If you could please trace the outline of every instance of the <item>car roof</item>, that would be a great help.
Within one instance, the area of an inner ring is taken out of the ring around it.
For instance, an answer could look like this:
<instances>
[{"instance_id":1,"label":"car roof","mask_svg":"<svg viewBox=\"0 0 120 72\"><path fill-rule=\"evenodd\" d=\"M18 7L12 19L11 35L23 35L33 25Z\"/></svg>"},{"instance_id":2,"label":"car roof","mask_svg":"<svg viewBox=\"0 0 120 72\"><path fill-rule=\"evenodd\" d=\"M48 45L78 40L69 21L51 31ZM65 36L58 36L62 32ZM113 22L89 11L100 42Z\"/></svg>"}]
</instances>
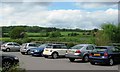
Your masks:
<instances>
[{"instance_id":1,"label":"car roof","mask_svg":"<svg viewBox=\"0 0 120 72\"><path fill-rule=\"evenodd\" d=\"M25 44L37 44L35 43L22 43Z\"/></svg>"},{"instance_id":2,"label":"car roof","mask_svg":"<svg viewBox=\"0 0 120 72\"><path fill-rule=\"evenodd\" d=\"M109 48L113 48L115 46L95 46L98 47L102 47Z\"/></svg>"},{"instance_id":3,"label":"car roof","mask_svg":"<svg viewBox=\"0 0 120 72\"><path fill-rule=\"evenodd\" d=\"M17 43L15 42L8 42L5 44L12 43Z\"/></svg>"},{"instance_id":4,"label":"car roof","mask_svg":"<svg viewBox=\"0 0 120 72\"><path fill-rule=\"evenodd\" d=\"M48 43L48 45L66 45L64 44L58 44L52 43Z\"/></svg>"},{"instance_id":5,"label":"car roof","mask_svg":"<svg viewBox=\"0 0 120 72\"><path fill-rule=\"evenodd\" d=\"M79 46L84 46L93 45L95 44L79 44Z\"/></svg>"}]
</instances>

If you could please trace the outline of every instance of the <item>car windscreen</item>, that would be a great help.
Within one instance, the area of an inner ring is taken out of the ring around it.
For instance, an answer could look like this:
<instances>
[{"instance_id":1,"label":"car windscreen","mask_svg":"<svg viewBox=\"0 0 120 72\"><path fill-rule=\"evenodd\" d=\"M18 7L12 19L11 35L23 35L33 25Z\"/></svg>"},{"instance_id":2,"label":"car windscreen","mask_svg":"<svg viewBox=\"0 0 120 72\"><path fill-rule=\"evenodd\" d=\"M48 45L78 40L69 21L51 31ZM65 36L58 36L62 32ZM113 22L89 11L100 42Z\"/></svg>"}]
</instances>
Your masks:
<instances>
[{"instance_id":1,"label":"car windscreen","mask_svg":"<svg viewBox=\"0 0 120 72\"><path fill-rule=\"evenodd\" d=\"M43 44L38 47L40 48L44 48L48 45L47 44Z\"/></svg>"},{"instance_id":2,"label":"car windscreen","mask_svg":"<svg viewBox=\"0 0 120 72\"><path fill-rule=\"evenodd\" d=\"M94 47L96 48L92 51L96 51L103 52L108 49L106 48L108 47Z\"/></svg>"},{"instance_id":3,"label":"car windscreen","mask_svg":"<svg viewBox=\"0 0 120 72\"><path fill-rule=\"evenodd\" d=\"M76 45L78 46L74 46L69 49L81 49L83 46Z\"/></svg>"}]
</instances>

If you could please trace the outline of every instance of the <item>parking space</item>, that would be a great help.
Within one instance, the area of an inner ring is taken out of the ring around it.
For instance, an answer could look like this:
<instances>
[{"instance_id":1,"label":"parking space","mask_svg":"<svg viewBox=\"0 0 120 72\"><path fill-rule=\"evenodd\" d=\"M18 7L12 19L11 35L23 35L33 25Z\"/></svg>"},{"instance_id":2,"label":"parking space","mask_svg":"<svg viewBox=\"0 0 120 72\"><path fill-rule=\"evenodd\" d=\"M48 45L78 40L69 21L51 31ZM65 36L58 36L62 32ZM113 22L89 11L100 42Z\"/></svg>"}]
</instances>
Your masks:
<instances>
[{"instance_id":1,"label":"parking space","mask_svg":"<svg viewBox=\"0 0 120 72\"><path fill-rule=\"evenodd\" d=\"M85 63L81 62L83 61L78 60L72 63L66 58L52 59L47 59L43 57L33 57L29 55L23 55L19 52L2 52L5 53L17 56L18 57L19 57L20 62L20 66L21 68L25 68L27 70L118 70L118 65L111 66L99 65L91 65L89 62Z\"/></svg>"}]
</instances>

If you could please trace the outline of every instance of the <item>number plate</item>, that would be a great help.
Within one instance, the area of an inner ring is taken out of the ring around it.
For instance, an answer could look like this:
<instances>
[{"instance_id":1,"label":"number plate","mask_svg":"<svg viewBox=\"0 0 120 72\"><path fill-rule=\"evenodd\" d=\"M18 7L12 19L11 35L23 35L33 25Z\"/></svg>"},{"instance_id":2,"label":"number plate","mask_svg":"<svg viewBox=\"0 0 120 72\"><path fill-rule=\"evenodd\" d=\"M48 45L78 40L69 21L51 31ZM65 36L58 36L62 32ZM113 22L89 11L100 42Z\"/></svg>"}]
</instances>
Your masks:
<instances>
[{"instance_id":1,"label":"number plate","mask_svg":"<svg viewBox=\"0 0 120 72\"><path fill-rule=\"evenodd\" d=\"M100 54L94 54L94 56L100 56Z\"/></svg>"}]
</instances>

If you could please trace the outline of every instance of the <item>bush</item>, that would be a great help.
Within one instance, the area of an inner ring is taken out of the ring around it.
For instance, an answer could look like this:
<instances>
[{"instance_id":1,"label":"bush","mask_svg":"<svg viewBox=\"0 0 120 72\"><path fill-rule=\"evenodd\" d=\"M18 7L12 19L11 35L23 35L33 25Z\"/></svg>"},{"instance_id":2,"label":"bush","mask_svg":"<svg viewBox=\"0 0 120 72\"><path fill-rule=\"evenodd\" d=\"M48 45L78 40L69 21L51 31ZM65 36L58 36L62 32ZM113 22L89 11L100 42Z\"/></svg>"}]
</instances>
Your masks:
<instances>
[{"instance_id":1,"label":"bush","mask_svg":"<svg viewBox=\"0 0 120 72\"><path fill-rule=\"evenodd\" d=\"M67 47L69 48L74 46L75 45L77 44L71 42L69 43L67 43Z\"/></svg>"},{"instance_id":2,"label":"bush","mask_svg":"<svg viewBox=\"0 0 120 72\"><path fill-rule=\"evenodd\" d=\"M68 36L78 36L80 34L76 33L72 33L74 32L70 33L69 32Z\"/></svg>"},{"instance_id":3,"label":"bush","mask_svg":"<svg viewBox=\"0 0 120 72\"><path fill-rule=\"evenodd\" d=\"M27 36L24 35L26 35L25 30L23 27L16 27L14 28L9 32L10 38L15 39L23 38Z\"/></svg>"},{"instance_id":4,"label":"bush","mask_svg":"<svg viewBox=\"0 0 120 72\"><path fill-rule=\"evenodd\" d=\"M61 37L61 33L58 31L53 31L55 32L51 32L49 36L50 38L55 37Z\"/></svg>"}]
</instances>

